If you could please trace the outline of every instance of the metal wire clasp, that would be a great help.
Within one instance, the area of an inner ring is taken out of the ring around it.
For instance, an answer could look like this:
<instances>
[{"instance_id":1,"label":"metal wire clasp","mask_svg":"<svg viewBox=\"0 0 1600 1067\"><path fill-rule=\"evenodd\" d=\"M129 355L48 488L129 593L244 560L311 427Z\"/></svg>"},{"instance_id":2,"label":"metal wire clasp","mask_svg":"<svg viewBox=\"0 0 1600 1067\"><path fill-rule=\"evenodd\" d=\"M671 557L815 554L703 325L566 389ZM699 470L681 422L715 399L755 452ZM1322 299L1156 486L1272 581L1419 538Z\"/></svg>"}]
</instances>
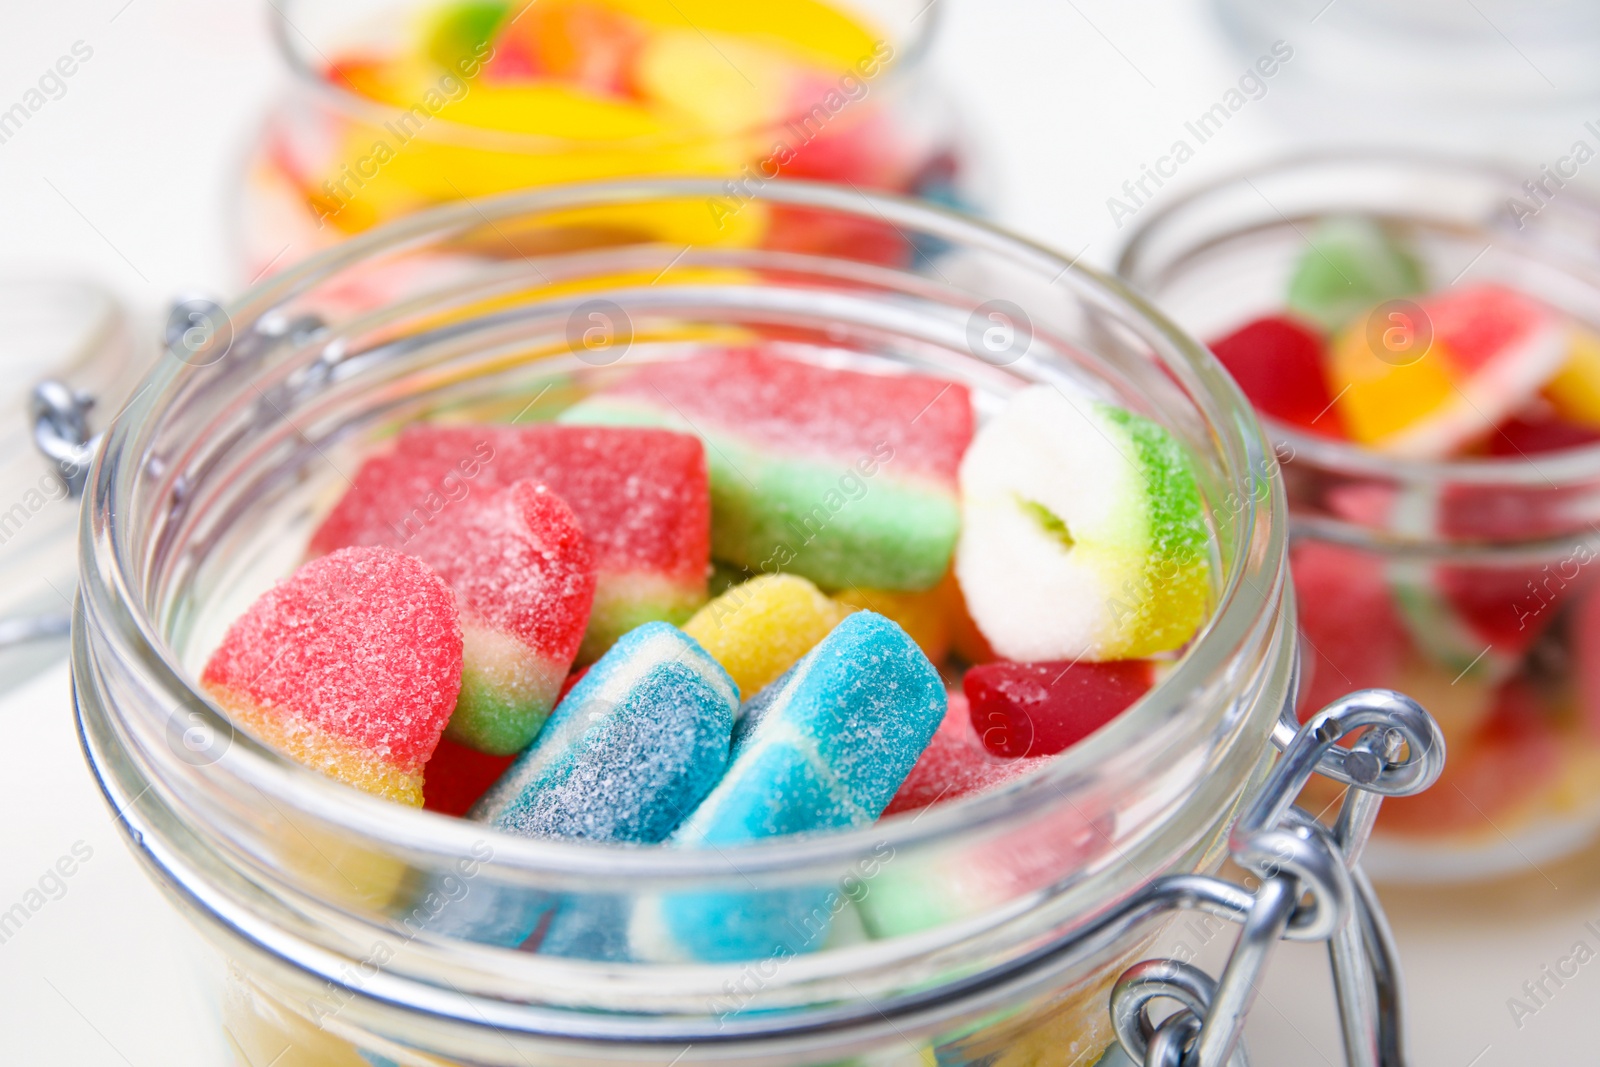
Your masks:
<instances>
[{"instance_id":1,"label":"metal wire clasp","mask_svg":"<svg viewBox=\"0 0 1600 1067\"><path fill-rule=\"evenodd\" d=\"M1218 981L1189 964L1173 960L1147 960L1125 971L1112 992L1112 1019L1124 1051L1144 1067L1241 1067L1245 1062L1239 1039L1271 946L1281 938L1328 941L1348 1065L1352 1067L1402 1067L1405 1061L1398 962L1390 933L1373 889L1357 865L1383 797L1418 793L1436 781L1444 765L1445 745L1436 723L1414 700L1389 690L1357 691L1333 703L1296 728L1293 707L1286 705L1274 737L1284 752L1261 791L1235 825L1229 843L1234 862L1261 879L1248 906L1229 916L1242 924L1239 937ZM1349 786L1331 831L1293 803L1313 773L1322 773ZM1176 1001L1179 1009L1156 1025L1148 1009L1158 998ZM1175 876L1192 886L1196 876Z\"/></svg>"}]
</instances>

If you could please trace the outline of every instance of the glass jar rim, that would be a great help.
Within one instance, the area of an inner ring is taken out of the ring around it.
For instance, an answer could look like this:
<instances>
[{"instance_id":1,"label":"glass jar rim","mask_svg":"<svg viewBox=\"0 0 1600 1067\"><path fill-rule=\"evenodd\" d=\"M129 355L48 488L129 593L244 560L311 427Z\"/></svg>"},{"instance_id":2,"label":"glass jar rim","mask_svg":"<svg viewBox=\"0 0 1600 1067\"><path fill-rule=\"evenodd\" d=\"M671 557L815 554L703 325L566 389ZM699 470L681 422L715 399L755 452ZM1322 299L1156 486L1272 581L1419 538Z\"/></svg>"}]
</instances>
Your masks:
<instances>
[{"instance_id":1,"label":"glass jar rim","mask_svg":"<svg viewBox=\"0 0 1600 1067\"><path fill-rule=\"evenodd\" d=\"M541 154L625 147L643 151L720 141L730 138L753 138L765 133L777 134L804 112L794 112L773 121L736 130L704 135L666 132L602 141L592 141L546 134L500 130L433 118L416 135L442 142L511 153ZM319 72L308 51L317 52L315 44L294 24L285 8L293 5L293 0L270 4L270 27L276 50L296 83L336 110L358 121L381 125L411 113L335 84ZM942 18L937 2L930 4L910 20L921 25L904 52L897 46L890 66L874 77L892 89L902 85L923 65Z\"/></svg>"},{"instance_id":2,"label":"glass jar rim","mask_svg":"<svg viewBox=\"0 0 1600 1067\"><path fill-rule=\"evenodd\" d=\"M1010 788L937 806L920 818L897 818L835 833L769 841L729 850L631 848L494 835L496 869L600 880L645 879L668 886L711 876L789 873L851 861L881 842L898 848L973 829L1000 829L1060 798L1061 783L1184 714L1187 699L1206 679L1225 674L1246 641L1263 640L1261 620L1278 610L1286 564L1285 507L1281 483L1266 476L1266 444L1249 404L1212 355L1123 282L1006 231L925 202L814 183L776 181L757 195L773 203L834 210L927 233L1020 262L1083 298L1132 312L1146 325L1163 366L1191 376L1204 391L1194 399L1218 433L1217 447L1240 505L1228 514L1230 552L1214 612L1172 671L1127 714ZM89 626L102 631L124 656L146 668L173 706L201 704L228 727L182 666L145 604L136 560L117 506L143 465L126 461L141 428L158 421L161 405L197 366L166 359L108 431L91 470L80 545L87 612L75 619L75 645L82 646ZM361 234L271 277L242 295L226 312L234 325L263 323L282 304L346 268L492 220L530 212L625 203L651 198L719 196L719 182L691 179L639 179L549 187L431 209ZM240 733L220 763L269 797L288 798L298 810L407 855L449 859L466 854L491 831L479 824L396 805L341 785ZM1251 581L1264 575L1268 589Z\"/></svg>"},{"instance_id":3,"label":"glass jar rim","mask_svg":"<svg viewBox=\"0 0 1600 1067\"><path fill-rule=\"evenodd\" d=\"M1387 455L1347 442L1298 430L1264 413L1256 413L1273 440L1282 442L1320 469L1354 477L1392 480L1408 484L1451 483L1473 486L1539 490L1555 483L1600 478L1600 442L1540 454L1536 457L1466 457L1437 460L1412 459ZM1133 228L1117 257L1115 273L1142 291L1149 283L1151 247L1162 237L1164 228L1180 225L1190 213L1205 213L1212 199L1263 180L1299 171L1336 170L1341 167L1390 165L1457 177L1467 173L1502 190L1505 198L1522 192L1515 174L1503 163L1478 157L1418 150L1365 147L1310 150L1282 155L1238 169L1178 194ZM1557 250L1530 237L1517 240L1513 234L1493 228L1494 216L1480 220L1482 230L1546 258L1557 258L1566 272L1586 278L1600 295L1600 266L1561 256ZM1600 219L1600 200L1575 189L1563 192L1562 213Z\"/></svg>"}]
</instances>

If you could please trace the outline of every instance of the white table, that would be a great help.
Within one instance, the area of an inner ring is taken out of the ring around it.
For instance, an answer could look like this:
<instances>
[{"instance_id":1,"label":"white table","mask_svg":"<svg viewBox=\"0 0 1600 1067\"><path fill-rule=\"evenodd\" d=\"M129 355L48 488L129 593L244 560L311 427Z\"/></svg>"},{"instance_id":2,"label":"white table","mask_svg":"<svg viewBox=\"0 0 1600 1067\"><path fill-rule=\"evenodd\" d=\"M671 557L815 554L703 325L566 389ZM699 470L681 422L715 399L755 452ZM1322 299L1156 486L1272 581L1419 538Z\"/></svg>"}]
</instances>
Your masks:
<instances>
[{"instance_id":1,"label":"white table","mask_svg":"<svg viewBox=\"0 0 1600 1067\"><path fill-rule=\"evenodd\" d=\"M99 278L148 314L182 291L230 292L236 284L219 232L243 146L280 77L264 31L263 4L212 0L73 0L7 5L0 18L0 110L8 106L79 40L93 51L66 86L0 147L0 276L50 273ZM63 663L0 701L6 759L0 767L0 911L21 899L75 845L92 853L20 930L0 945L0 1061L33 1067L211 1067L226 1062L192 972L189 934L124 851L83 767L70 716ZM1105 201L1167 150L1185 122L1235 84L1245 63L1225 49L1202 10L1176 0L1123 5L1107 0L940 0L946 31L935 55L989 149L1002 220L1098 266L1110 263L1120 235ZM1510 1067L1536 1062L1587 1063L1600 1043L1600 962L1588 963L1536 1013L1515 1024L1506 1002L1581 941L1600 949L1600 867L1592 855L1474 893L1387 893L1410 980L1414 1047L1419 1067ZM1339 1062L1337 1039L1321 947L1290 947L1279 953L1249 1028L1256 1063L1302 1065ZM1286 143L1271 93L1240 111L1156 198ZM1309 19L1295 36L1296 56L1315 57L1319 30ZM1528 160L1552 159L1568 142L1559 138Z\"/></svg>"}]
</instances>

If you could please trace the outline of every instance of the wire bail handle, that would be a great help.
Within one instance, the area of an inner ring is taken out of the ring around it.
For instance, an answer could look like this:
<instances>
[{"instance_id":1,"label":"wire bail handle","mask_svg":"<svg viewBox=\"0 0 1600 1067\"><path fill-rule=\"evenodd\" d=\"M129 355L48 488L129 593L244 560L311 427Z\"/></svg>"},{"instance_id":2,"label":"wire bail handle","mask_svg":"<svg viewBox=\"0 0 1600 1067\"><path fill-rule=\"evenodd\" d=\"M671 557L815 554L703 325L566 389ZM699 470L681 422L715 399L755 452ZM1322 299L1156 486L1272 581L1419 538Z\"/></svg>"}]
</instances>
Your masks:
<instances>
[{"instance_id":1,"label":"wire bail handle","mask_svg":"<svg viewBox=\"0 0 1600 1067\"><path fill-rule=\"evenodd\" d=\"M1143 1067L1246 1067L1239 1039L1272 945L1280 939L1328 942L1348 1067L1404 1067L1400 971L1396 949L1381 906L1359 863L1383 797L1416 794L1434 783L1443 769L1446 748L1437 724L1415 701L1391 690L1371 689L1348 694L1296 727L1293 704L1286 704L1272 738L1284 752L1261 790L1234 827L1228 843L1233 860L1261 881L1246 903L1227 909L1206 909L1240 923L1240 933L1219 980L1185 962L1168 959L1142 961L1125 971L1112 991L1112 1020L1124 1052ZM1348 786L1331 830L1293 802L1315 772ZM1232 883L1204 876L1180 875L1157 880L1183 884L1185 893L1169 894L1183 906L1243 891ZM1179 1009L1156 1025L1148 1009L1158 998L1177 1002Z\"/></svg>"}]
</instances>

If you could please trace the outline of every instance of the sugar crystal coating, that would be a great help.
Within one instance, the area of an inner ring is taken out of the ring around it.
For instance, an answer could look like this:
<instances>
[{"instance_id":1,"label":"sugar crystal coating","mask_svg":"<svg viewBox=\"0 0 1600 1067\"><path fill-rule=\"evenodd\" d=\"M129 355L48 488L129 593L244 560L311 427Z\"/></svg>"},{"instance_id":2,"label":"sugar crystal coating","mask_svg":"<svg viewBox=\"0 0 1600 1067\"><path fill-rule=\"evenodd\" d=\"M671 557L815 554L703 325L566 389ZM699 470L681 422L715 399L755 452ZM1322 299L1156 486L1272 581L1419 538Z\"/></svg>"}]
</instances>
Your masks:
<instances>
[{"instance_id":1,"label":"sugar crystal coating","mask_svg":"<svg viewBox=\"0 0 1600 1067\"><path fill-rule=\"evenodd\" d=\"M739 692L724 670L690 638L666 623L646 624L620 639L563 699L540 738L502 777L472 810L470 817L522 836L543 836L645 844L661 842L710 791L726 765Z\"/></svg>"},{"instance_id":2,"label":"sugar crystal coating","mask_svg":"<svg viewBox=\"0 0 1600 1067\"><path fill-rule=\"evenodd\" d=\"M233 624L203 670L201 684L237 723L304 764L356 787L412 805L421 804L421 771L436 747L458 696L462 666L462 639L454 595L441 577L420 561L386 548L347 548L308 563L263 595Z\"/></svg>"},{"instance_id":3,"label":"sugar crystal coating","mask_svg":"<svg viewBox=\"0 0 1600 1067\"><path fill-rule=\"evenodd\" d=\"M1206 616L1210 597L1210 538L1198 486L1186 451L1167 431L1150 420L1086 397L1070 397L1057 388L1040 385L1021 391L979 433L961 466L964 523L955 568L970 614L996 653L1014 661L1105 660L1141 657L1177 648L1189 640Z\"/></svg>"},{"instance_id":4,"label":"sugar crystal coating","mask_svg":"<svg viewBox=\"0 0 1600 1067\"><path fill-rule=\"evenodd\" d=\"M704 602L709 559L710 507L704 448L696 437L658 429L551 425L485 426L419 424L404 429L393 452L369 458L357 473L353 485L313 535L310 550L314 555L347 544L384 544L403 549L458 501L485 490L528 479L548 486L571 507L590 542L597 574L596 591L580 662L594 661L620 635L649 620L681 622Z\"/></svg>"},{"instance_id":5,"label":"sugar crystal coating","mask_svg":"<svg viewBox=\"0 0 1600 1067\"><path fill-rule=\"evenodd\" d=\"M504 756L520 751L538 733L573 662L586 627L596 582L589 543L568 505L542 485L523 481L471 495L452 505L412 538L406 548L434 568L452 586L459 606L465 646L462 691L448 730L453 741Z\"/></svg>"},{"instance_id":6,"label":"sugar crystal coating","mask_svg":"<svg viewBox=\"0 0 1600 1067\"><path fill-rule=\"evenodd\" d=\"M701 609L683 628L730 673L742 693L753 694L772 682L825 637L849 611L831 600L806 579L791 575L763 575L730 589Z\"/></svg>"},{"instance_id":7,"label":"sugar crystal coating","mask_svg":"<svg viewBox=\"0 0 1600 1067\"><path fill-rule=\"evenodd\" d=\"M970 705L962 692L948 694L949 708L935 735L884 812L884 816L919 810L991 789L1021 777L1047 762L1047 757L1005 758L995 755L988 750L974 727Z\"/></svg>"},{"instance_id":8,"label":"sugar crystal coating","mask_svg":"<svg viewBox=\"0 0 1600 1067\"><path fill-rule=\"evenodd\" d=\"M888 375L821 367L749 349L719 349L678 361L646 365L559 416L567 423L662 425L701 435L707 442L714 512L713 551L717 557L761 573L783 571L807 577L825 588L862 587L920 591L935 585L946 570L959 524L955 473L972 433L973 417L968 390L957 383L919 375Z\"/></svg>"},{"instance_id":9,"label":"sugar crystal coating","mask_svg":"<svg viewBox=\"0 0 1600 1067\"><path fill-rule=\"evenodd\" d=\"M675 847L728 847L776 836L866 825L881 815L934 734L946 710L946 693L937 672L902 628L874 613L862 610L849 616L784 676L747 701L736 730L729 766L721 781L670 838ZM740 894L682 893L643 903L633 917L634 942L641 955L651 958L722 960L764 957L781 945L796 953L820 947L826 921L810 936L796 937L796 924L810 918L827 890L795 889Z\"/></svg>"}]
</instances>

